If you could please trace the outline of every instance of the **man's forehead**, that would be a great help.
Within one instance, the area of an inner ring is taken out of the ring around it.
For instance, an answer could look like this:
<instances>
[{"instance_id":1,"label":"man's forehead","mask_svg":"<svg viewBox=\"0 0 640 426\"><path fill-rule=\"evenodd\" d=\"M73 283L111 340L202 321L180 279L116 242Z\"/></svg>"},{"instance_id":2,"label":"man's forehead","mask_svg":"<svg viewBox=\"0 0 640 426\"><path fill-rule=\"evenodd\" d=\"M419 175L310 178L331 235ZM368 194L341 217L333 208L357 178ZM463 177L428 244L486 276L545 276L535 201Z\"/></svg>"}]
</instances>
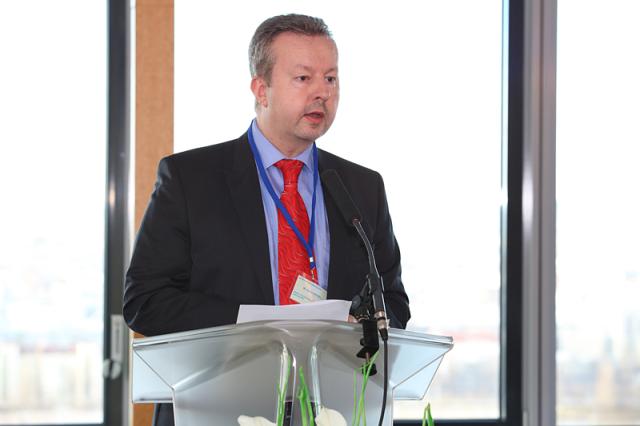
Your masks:
<instances>
[{"instance_id":1,"label":"man's forehead","mask_svg":"<svg viewBox=\"0 0 640 426\"><path fill-rule=\"evenodd\" d=\"M327 70L337 69L338 53L335 43L331 38L321 35L314 35L312 36L290 32L286 32L278 35L272 45L272 57L276 63L283 62L279 59L283 59L289 64L286 66L311 69L318 66L318 58L325 61Z\"/></svg>"},{"instance_id":2,"label":"man's forehead","mask_svg":"<svg viewBox=\"0 0 640 426\"><path fill-rule=\"evenodd\" d=\"M298 63L293 66L297 70L306 71L310 72L315 70L315 68L311 66ZM336 65L337 66L332 66L323 71L327 72L337 72L338 70L338 66Z\"/></svg>"}]
</instances>

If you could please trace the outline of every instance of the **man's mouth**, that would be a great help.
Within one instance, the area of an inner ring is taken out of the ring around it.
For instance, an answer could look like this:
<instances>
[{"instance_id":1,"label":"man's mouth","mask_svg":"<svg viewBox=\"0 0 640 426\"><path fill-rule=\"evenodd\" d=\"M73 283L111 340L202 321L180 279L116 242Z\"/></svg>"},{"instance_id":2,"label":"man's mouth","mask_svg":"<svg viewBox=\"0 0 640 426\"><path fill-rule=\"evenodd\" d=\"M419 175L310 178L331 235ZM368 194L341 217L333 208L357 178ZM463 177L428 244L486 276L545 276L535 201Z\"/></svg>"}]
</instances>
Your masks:
<instances>
[{"instance_id":1,"label":"man's mouth","mask_svg":"<svg viewBox=\"0 0 640 426\"><path fill-rule=\"evenodd\" d=\"M307 120L312 122L313 123L319 123L323 120L325 115L324 112L318 111L312 111L310 112L305 114L304 116Z\"/></svg>"}]
</instances>

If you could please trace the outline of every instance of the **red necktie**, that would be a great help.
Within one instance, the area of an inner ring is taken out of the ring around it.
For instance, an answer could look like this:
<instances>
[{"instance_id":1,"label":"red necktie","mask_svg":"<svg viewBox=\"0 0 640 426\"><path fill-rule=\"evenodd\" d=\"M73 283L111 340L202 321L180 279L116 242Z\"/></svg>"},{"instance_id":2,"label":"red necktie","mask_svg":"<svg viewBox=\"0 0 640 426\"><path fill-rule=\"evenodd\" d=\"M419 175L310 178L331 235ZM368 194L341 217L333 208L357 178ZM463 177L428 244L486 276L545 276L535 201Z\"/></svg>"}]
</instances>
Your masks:
<instances>
[{"instance_id":1,"label":"red necktie","mask_svg":"<svg viewBox=\"0 0 640 426\"><path fill-rule=\"evenodd\" d=\"M303 273L310 274L310 264L309 257L304 247L280 211L278 209L278 271L279 293L279 303L283 305L297 303L289 298L298 276ZM309 235L309 219L304 202L298 191L298 178L303 166L302 161L282 159L275 164L283 173L284 187L280 199L290 215L301 234L307 239Z\"/></svg>"}]
</instances>

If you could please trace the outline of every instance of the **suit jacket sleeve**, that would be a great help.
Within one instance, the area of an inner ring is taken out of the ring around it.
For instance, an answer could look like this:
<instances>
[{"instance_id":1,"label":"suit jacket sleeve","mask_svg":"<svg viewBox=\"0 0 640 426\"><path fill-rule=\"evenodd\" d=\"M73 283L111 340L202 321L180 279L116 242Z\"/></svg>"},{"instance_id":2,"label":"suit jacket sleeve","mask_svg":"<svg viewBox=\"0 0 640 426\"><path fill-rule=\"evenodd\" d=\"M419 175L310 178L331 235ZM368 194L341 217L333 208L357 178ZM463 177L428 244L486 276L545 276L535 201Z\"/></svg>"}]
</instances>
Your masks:
<instances>
[{"instance_id":1,"label":"suit jacket sleeve","mask_svg":"<svg viewBox=\"0 0 640 426\"><path fill-rule=\"evenodd\" d=\"M381 176L376 173L378 178L377 182L378 208L376 219L375 231L373 237L374 252L379 272L383 279L385 303L390 326L396 328L405 328L407 323L410 318L409 301L401 279L400 251L395 237L389 212L384 184Z\"/></svg>"},{"instance_id":2,"label":"suit jacket sleeve","mask_svg":"<svg viewBox=\"0 0 640 426\"><path fill-rule=\"evenodd\" d=\"M186 201L178 170L172 163L172 158L168 157L160 161L156 185L139 231L130 266L126 275L123 310L124 318L132 329L147 336L221 325L235 322L240 305L210 295L197 292L190 288L191 262L191 245Z\"/></svg>"}]
</instances>

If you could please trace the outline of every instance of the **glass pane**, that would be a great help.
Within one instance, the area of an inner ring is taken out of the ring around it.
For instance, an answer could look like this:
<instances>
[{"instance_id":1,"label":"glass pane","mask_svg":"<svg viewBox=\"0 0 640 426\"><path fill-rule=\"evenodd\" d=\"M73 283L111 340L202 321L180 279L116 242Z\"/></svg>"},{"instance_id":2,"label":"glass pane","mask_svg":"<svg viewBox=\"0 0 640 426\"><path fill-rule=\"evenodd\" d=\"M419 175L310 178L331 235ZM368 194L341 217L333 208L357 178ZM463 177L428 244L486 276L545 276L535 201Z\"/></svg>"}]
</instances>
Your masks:
<instances>
[{"instance_id":1,"label":"glass pane","mask_svg":"<svg viewBox=\"0 0 640 426\"><path fill-rule=\"evenodd\" d=\"M45 424L101 423L103 418L102 375L106 150L107 12L104 1L69 0L59 1L34 0L27 2L1 2L0 7L0 54L3 64L0 68L0 191L2 202L0 213L0 424Z\"/></svg>"},{"instance_id":2,"label":"glass pane","mask_svg":"<svg viewBox=\"0 0 640 426\"><path fill-rule=\"evenodd\" d=\"M633 0L560 0L558 4L557 208L557 416L559 425L640 425L640 196L640 102L640 25L640 2Z\"/></svg>"},{"instance_id":3,"label":"glass pane","mask_svg":"<svg viewBox=\"0 0 640 426\"><path fill-rule=\"evenodd\" d=\"M179 151L235 138L245 131L254 115L247 56L248 43L257 25L271 15L295 12L321 16L331 28L340 50L341 103L333 128L319 142L320 147L383 173L395 229L403 255L403 279L411 300L413 317L409 329L454 336L456 345L446 358L425 401L395 404L395 418L421 418L424 406L430 400L436 418L495 418L499 416L499 306L500 274L502 1L467 0L454 2L430 1L391 3L375 1L359 2L240 1L223 5L207 1L176 1L175 74L175 150Z\"/></svg>"}]
</instances>

